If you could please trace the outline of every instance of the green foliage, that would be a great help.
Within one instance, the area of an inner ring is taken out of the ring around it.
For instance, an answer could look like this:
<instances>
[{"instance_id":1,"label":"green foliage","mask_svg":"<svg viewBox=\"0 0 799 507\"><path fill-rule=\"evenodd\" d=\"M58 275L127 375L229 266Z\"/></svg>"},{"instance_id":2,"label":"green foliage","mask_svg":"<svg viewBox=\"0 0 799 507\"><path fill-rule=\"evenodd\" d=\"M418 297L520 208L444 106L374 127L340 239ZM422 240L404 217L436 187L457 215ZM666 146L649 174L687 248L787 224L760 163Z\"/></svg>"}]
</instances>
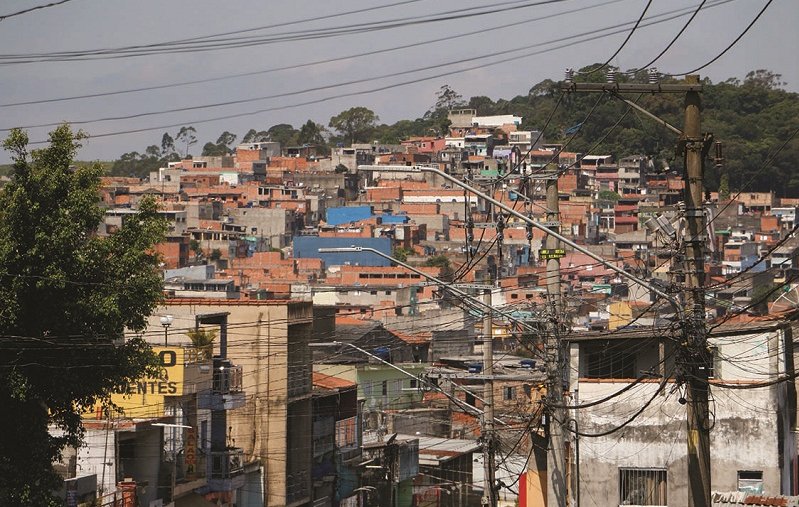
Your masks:
<instances>
[{"instance_id":1,"label":"green foliage","mask_svg":"<svg viewBox=\"0 0 799 507\"><path fill-rule=\"evenodd\" d=\"M166 167L169 162L179 161L181 157L176 150L174 138L166 131L162 136L160 148L156 145L151 145L146 148L144 154L134 151L122 154L119 159L114 162L110 169L109 174L113 176L118 176L144 178L148 177L151 171L156 171L162 167Z\"/></svg>"},{"instance_id":2,"label":"green foliage","mask_svg":"<svg viewBox=\"0 0 799 507\"><path fill-rule=\"evenodd\" d=\"M379 118L372 110L364 107L353 107L330 118L329 126L334 129L346 140L351 144L359 142L368 142Z\"/></svg>"},{"instance_id":3,"label":"green foliage","mask_svg":"<svg viewBox=\"0 0 799 507\"><path fill-rule=\"evenodd\" d=\"M231 154L235 151L232 145L237 138L237 136L225 130L217 139L216 143L207 142L203 147L202 156L225 156Z\"/></svg>"},{"instance_id":4,"label":"green foliage","mask_svg":"<svg viewBox=\"0 0 799 507\"><path fill-rule=\"evenodd\" d=\"M28 134L15 128L4 143L14 162L12 180L0 192L0 334L5 337L6 352L0 356L0 401L5 415L0 419L0 505L39 506L51 504L50 492L60 483L51 466L65 445L78 445L81 436L80 407L90 407L124 385L146 374L155 374L156 358L142 338L123 339L124 329L141 330L146 326L146 318L162 298L162 282L153 245L162 239L166 229L153 200L142 200L140 211L108 238L93 234L105 215L99 204L100 165L71 167L83 135L63 125L51 132L49 146L28 152ZM48 424L60 430L63 434L49 435Z\"/></svg>"},{"instance_id":5,"label":"green foliage","mask_svg":"<svg viewBox=\"0 0 799 507\"><path fill-rule=\"evenodd\" d=\"M220 249L216 248L211 251L209 258L210 260L215 262L216 261L220 260L222 257L222 253Z\"/></svg>"},{"instance_id":6,"label":"green foliage","mask_svg":"<svg viewBox=\"0 0 799 507\"><path fill-rule=\"evenodd\" d=\"M280 143L281 148L297 144L297 138L298 132L291 124L278 124L271 127L267 130L267 133L269 140Z\"/></svg>"},{"instance_id":7,"label":"green foliage","mask_svg":"<svg viewBox=\"0 0 799 507\"><path fill-rule=\"evenodd\" d=\"M257 131L254 129L250 129L244 136L242 140L243 143L247 143L267 141L269 138L268 132L264 131Z\"/></svg>"},{"instance_id":8,"label":"green foliage","mask_svg":"<svg viewBox=\"0 0 799 507\"><path fill-rule=\"evenodd\" d=\"M727 173L721 174L718 191L719 197L718 195L719 201L725 201L729 200L731 195L730 191L729 182L729 176Z\"/></svg>"},{"instance_id":9,"label":"green foliage","mask_svg":"<svg viewBox=\"0 0 799 507\"><path fill-rule=\"evenodd\" d=\"M196 130L193 126L184 126L180 128L180 129L176 137L177 142L184 144L186 148L185 151L184 156L188 158L189 156L189 147L197 143Z\"/></svg>"},{"instance_id":10,"label":"green foliage","mask_svg":"<svg viewBox=\"0 0 799 507\"><path fill-rule=\"evenodd\" d=\"M202 254L202 250L201 245L199 240L195 239L191 239L189 245L190 250L197 256L203 255Z\"/></svg>"},{"instance_id":11,"label":"green foliage","mask_svg":"<svg viewBox=\"0 0 799 507\"><path fill-rule=\"evenodd\" d=\"M213 355L213 342L215 341L217 334L215 329L209 328L198 328L187 331L187 334L193 345L198 351L201 359L210 360Z\"/></svg>"},{"instance_id":12,"label":"green foliage","mask_svg":"<svg viewBox=\"0 0 799 507\"><path fill-rule=\"evenodd\" d=\"M343 164L338 163L334 169L335 173L346 173L350 170Z\"/></svg>"},{"instance_id":13,"label":"green foliage","mask_svg":"<svg viewBox=\"0 0 799 507\"><path fill-rule=\"evenodd\" d=\"M599 192L598 196L600 200L614 201L618 201L621 197L617 192L608 190L603 190Z\"/></svg>"},{"instance_id":14,"label":"green foliage","mask_svg":"<svg viewBox=\"0 0 799 507\"><path fill-rule=\"evenodd\" d=\"M451 281L454 273L453 269L452 269L450 260L445 254L441 254L428 258L423 265L430 267L440 267L440 278L445 281Z\"/></svg>"},{"instance_id":15,"label":"green foliage","mask_svg":"<svg viewBox=\"0 0 799 507\"><path fill-rule=\"evenodd\" d=\"M399 261L406 262L409 255L411 255L415 252L413 250L404 248L403 247L399 247L393 250L392 256Z\"/></svg>"},{"instance_id":16,"label":"green foliage","mask_svg":"<svg viewBox=\"0 0 799 507\"><path fill-rule=\"evenodd\" d=\"M329 134L327 130L324 126L309 119L299 130L296 138L299 145L315 146L317 154L324 156L328 156L331 150L328 145L326 137Z\"/></svg>"}]
</instances>

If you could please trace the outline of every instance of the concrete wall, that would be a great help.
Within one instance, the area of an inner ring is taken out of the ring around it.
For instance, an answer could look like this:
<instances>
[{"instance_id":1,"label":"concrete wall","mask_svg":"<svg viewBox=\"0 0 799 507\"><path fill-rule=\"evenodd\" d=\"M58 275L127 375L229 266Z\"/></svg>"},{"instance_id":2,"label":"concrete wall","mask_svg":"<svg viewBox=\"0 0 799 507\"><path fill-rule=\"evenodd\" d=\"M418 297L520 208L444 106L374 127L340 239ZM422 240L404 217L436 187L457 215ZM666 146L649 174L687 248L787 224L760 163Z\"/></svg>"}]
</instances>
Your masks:
<instances>
[{"instance_id":1,"label":"concrete wall","mask_svg":"<svg viewBox=\"0 0 799 507\"><path fill-rule=\"evenodd\" d=\"M686 451L685 406L678 403L675 396L658 395L649 408L621 432L598 438L580 438L581 496L586 505L619 505L619 467L663 468L667 469L667 485L668 505L688 505L688 484ZM712 489L719 491L737 490L737 471L742 470L763 470L764 490L767 494L780 494L779 442L777 418L773 415L775 402L766 389L734 391L714 389L716 421L711 433ZM652 397L658 385L654 383L645 383L613 401L589 410L575 411L581 432L597 433L611 429L634 414L644 402ZM597 399L615 392L626 385L617 383L592 383L580 382L580 396L582 401Z\"/></svg>"},{"instance_id":2,"label":"concrete wall","mask_svg":"<svg viewBox=\"0 0 799 507\"><path fill-rule=\"evenodd\" d=\"M229 208L226 213L234 219L235 224L245 226L247 234L262 238L268 238L270 246L274 248L283 248L293 232L294 222L293 214L285 209L275 208ZM252 229L258 229L254 233Z\"/></svg>"},{"instance_id":3,"label":"concrete wall","mask_svg":"<svg viewBox=\"0 0 799 507\"><path fill-rule=\"evenodd\" d=\"M604 436L580 438L580 487L584 505L619 505L619 468L666 468L668 505L688 505L686 409L678 400L685 391L669 381L662 393L656 394L660 379L652 379L641 383L624 393L594 407L571 411L570 416L577 420L581 432L595 434L611 430L628 420L650 400L643 412L622 430ZM796 407L792 384L781 383L773 386L743 389L712 387L711 472L711 488L715 491L736 491L738 471L762 471L764 495L786 494L791 482L791 461L796 459L796 441L793 431ZM763 329L712 336L709 341L718 348L721 360L717 370L724 383L749 383L786 374L786 346L791 347L790 330ZM571 370L571 390L578 392L578 403L585 403L607 397L629 385L629 381L608 379L596 380L577 377L577 371ZM583 343L571 343L571 366L579 361L579 373L583 375L585 358L578 350ZM651 344L640 350L640 357L651 363L657 347L655 340L640 340L639 344ZM673 370L667 363L666 373L670 376Z\"/></svg>"}]
</instances>

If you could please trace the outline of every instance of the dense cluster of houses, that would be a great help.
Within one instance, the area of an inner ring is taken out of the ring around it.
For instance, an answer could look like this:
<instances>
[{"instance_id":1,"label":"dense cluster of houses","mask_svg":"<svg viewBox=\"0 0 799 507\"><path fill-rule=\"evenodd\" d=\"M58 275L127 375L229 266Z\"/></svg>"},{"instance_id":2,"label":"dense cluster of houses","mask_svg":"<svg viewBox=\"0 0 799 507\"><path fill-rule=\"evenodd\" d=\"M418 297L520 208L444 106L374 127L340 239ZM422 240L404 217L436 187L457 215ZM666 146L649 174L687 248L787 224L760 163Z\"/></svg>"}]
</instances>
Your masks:
<instances>
[{"instance_id":1,"label":"dense cluster of houses","mask_svg":"<svg viewBox=\"0 0 799 507\"><path fill-rule=\"evenodd\" d=\"M520 130L521 118L511 115L481 117L469 109L451 111L449 136L411 138L397 145L353 144L322 157L314 146L284 146L271 141L240 144L231 156L190 158L153 171L147 179L104 177L101 196L107 208L103 234L113 234L144 198L155 197L170 229L160 245L167 298L145 334L161 358L168 379L145 379L114 399L122 411L95 410L86 414L86 445L64 455L67 497L86 498L98 493L107 503L135 497L140 505L397 505L479 505L482 494L479 435L485 385L481 378L483 340L492 339L497 355L493 387L502 438L511 443L497 474L500 501L539 506L545 491L546 458L540 458L546 423L538 401L544 391L540 344L518 322L540 323L546 305L542 234L428 172L358 171L359 166L431 166L483 188L487 194L535 219L546 220L545 178L558 178L561 232L611 263L671 289L680 285L683 177L649 157L576 153L545 142L540 132ZM757 390L756 382L793 372L792 332L798 298L790 289L799 267L799 241L792 236L799 200L746 192L730 196L708 193L707 318L723 322L710 337L717 363L713 378L721 383L752 384L753 390L718 393L713 449L726 465L713 473L715 491L778 495L798 494L795 380ZM590 257L567 249L560 260L570 323L569 403L601 398L635 382L631 394L573 415L581 433L599 433L625 420L674 370L674 343L668 314L650 291L630 283ZM664 391L621 437L575 438L569 481L572 497L591 495L599 505L681 505L685 493L684 410L674 389ZM415 265L424 274L458 283L491 287L491 304L514 318L496 318L487 338L480 311L417 274L369 252L319 253L320 248L367 247Z\"/></svg>"}]
</instances>

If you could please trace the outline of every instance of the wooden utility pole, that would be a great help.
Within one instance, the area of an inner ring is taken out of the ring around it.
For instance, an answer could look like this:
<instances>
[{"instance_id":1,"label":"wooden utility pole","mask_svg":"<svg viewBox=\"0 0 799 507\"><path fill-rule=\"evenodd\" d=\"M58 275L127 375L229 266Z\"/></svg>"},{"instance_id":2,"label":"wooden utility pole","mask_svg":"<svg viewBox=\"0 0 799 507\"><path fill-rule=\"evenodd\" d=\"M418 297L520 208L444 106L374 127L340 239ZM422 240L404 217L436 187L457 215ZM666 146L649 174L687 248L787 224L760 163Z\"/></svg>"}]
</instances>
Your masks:
<instances>
[{"instance_id":1,"label":"wooden utility pole","mask_svg":"<svg viewBox=\"0 0 799 507\"><path fill-rule=\"evenodd\" d=\"M486 310L483 315L483 337L482 341L483 355L483 375L485 376L483 397L484 401L484 409L481 434L483 442L484 476L484 493L481 504L491 507L496 507L494 455L495 457L494 404L493 357L493 340L492 317L491 312ZM487 309L492 306L492 289L484 289L483 299Z\"/></svg>"},{"instance_id":2,"label":"wooden utility pole","mask_svg":"<svg viewBox=\"0 0 799 507\"><path fill-rule=\"evenodd\" d=\"M710 360L706 336L704 298L704 249L707 241L703 199L703 163L707 140L701 133L700 116L702 85L697 75L689 75L682 84L660 84L654 75L649 84L625 83L577 83L568 81L560 88L566 92L574 91L611 93L615 95L626 92L649 93L685 93L685 117L684 132L680 133L679 146L685 150L685 212L687 231L683 244L685 255L685 271L688 287L686 316L680 323L682 330L681 342L682 346L677 360L682 370L676 379L686 384L689 507L711 507L711 474L710 459L708 401L709 387L707 375ZM647 113L669 129L679 133L679 130L651 114ZM632 107L641 110L640 106L629 103Z\"/></svg>"},{"instance_id":3,"label":"wooden utility pole","mask_svg":"<svg viewBox=\"0 0 799 507\"><path fill-rule=\"evenodd\" d=\"M545 342L547 383L547 399L552 405L548 414L547 493L547 507L565 507L567 503L566 443L562 425L566 424L567 417L565 408L558 408L564 405L563 386L564 373L563 369L564 359L563 348L560 337L562 309L560 279L559 240L552 235L547 235L546 240L547 263L546 269L549 316ZM546 178L546 186L547 226L558 234L560 230L558 175L557 171ZM557 161L559 153L552 157Z\"/></svg>"},{"instance_id":4,"label":"wooden utility pole","mask_svg":"<svg viewBox=\"0 0 799 507\"><path fill-rule=\"evenodd\" d=\"M686 369L687 433L689 492L689 507L711 507L709 422L707 365L709 357L705 324L704 285L704 256L707 239L703 201L703 164L705 141L700 129L700 116L701 100L698 92L689 90L686 94L684 132L680 142L684 146L686 175L685 196L685 211L687 235L684 239L686 281L688 286L688 322L684 323L687 328L686 344L684 351L683 365ZM699 83L699 77L691 74L686 80L690 83Z\"/></svg>"}]
</instances>

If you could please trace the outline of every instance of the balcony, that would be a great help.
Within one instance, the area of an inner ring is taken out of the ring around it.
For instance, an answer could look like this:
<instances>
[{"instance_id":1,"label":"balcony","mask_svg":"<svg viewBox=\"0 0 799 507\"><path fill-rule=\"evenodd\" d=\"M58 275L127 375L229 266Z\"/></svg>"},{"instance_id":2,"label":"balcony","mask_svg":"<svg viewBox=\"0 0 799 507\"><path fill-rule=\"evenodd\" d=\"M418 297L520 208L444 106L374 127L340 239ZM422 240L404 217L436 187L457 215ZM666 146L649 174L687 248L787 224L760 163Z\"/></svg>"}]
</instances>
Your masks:
<instances>
[{"instance_id":1,"label":"balcony","mask_svg":"<svg viewBox=\"0 0 799 507\"><path fill-rule=\"evenodd\" d=\"M243 449L234 447L228 447L227 449L214 451L210 451L210 464L211 462L210 474L208 478L208 486L211 491L230 491L242 487L245 482Z\"/></svg>"},{"instance_id":2,"label":"balcony","mask_svg":"<svg viewBox=\"0 0 799 507\"><path fill-rule=\"evenodd\" d=\"M311 390L311 369L310 365L296 365L289 368L287 383L288 381L288 395L290 398L301 397L309 394Z\"/></svg>"},{"instance_id":3,"label":"balcony","mask_svg":"<svg viewBox=\"0 0 799 507\"><path fill-rule=\"evenodd\" d=\"M245 404L245 398L242 385L243 381L243 371L241 366L233 365L229 360L218 358L214 358L212 382L212 389L201 392L198 398L199 408L203 409L218 410L229 410L241 407Z\"/></svg>"},{"instance_id":4,"label":"balcony","mask_svg":"<svg viewBox=\"0 0 799 507\"><path fill-rule=\"evenodd\" d=\"M310 482L310 474L308 470L302 470L288 475L286 490L286 502L290 504L296 502L310 498L310 490L309 486Z\"/></svg>"}]
</instances>

